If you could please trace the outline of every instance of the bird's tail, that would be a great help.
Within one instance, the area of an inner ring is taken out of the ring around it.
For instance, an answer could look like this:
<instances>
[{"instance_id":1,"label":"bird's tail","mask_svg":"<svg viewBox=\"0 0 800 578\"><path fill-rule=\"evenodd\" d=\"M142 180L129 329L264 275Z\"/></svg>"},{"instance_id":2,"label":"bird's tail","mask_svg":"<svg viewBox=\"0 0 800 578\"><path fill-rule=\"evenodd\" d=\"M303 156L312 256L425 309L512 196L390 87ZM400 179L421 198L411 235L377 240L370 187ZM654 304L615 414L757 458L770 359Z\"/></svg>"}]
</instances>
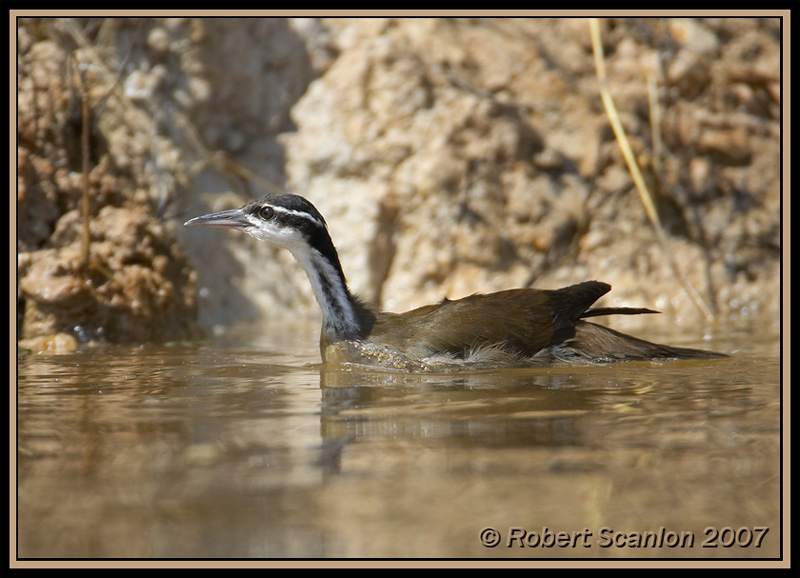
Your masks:
<instances>
[{"instance_id":1,"label":"bird's tail","mask_svg":"<svg viewBox=\"0 0 800 578\"><path fill-rule=\"evenodd\" d=\"M576 324L574 336L561 344L556 357L573 361L583 359L594 361L619 361L677 359L693 359L698 360L721 359L729 356L723 354L699 349L676 347L654 343L588 322L581 321Z\"/></svg>"},{"instance_id":2,"label":"bird's tail","mask_svg":"<svg viewBox=\"0 0 800 578\"><path fill-rule=\"evenodd\" d=\"M659 314L659 311L643 308L613 307L602 307L598 308L591 308L582 313L580 317L584 318L619 314L626 315L649 314Z\"/></svg>"}]
</instances>

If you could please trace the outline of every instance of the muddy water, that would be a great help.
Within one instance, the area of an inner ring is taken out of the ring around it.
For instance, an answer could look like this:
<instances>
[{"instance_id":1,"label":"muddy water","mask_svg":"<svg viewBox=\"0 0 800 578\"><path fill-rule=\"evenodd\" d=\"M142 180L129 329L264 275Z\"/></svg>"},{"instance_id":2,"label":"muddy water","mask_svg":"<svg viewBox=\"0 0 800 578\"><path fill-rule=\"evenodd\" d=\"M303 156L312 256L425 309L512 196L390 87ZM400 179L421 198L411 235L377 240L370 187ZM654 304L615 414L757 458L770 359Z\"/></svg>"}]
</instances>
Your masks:
<instances>
[{"instance_id":1,"label":"muddy water","mask_svg":"<svg viewBox=\"0 0 800 578\"><path fill-rule=\"evenodd\" d=\"M448 375L414 375L356 371L331 373L318 366L314 341L96 349L63 355L18 357L17 424L17 553L20 558L396 558L771 558L780 555L781 533L781 381L778 337L731 332L726 339L701 345L736 354L725 361L621 364L612 366L535 369Z\"/></svg>"}]
</instances>

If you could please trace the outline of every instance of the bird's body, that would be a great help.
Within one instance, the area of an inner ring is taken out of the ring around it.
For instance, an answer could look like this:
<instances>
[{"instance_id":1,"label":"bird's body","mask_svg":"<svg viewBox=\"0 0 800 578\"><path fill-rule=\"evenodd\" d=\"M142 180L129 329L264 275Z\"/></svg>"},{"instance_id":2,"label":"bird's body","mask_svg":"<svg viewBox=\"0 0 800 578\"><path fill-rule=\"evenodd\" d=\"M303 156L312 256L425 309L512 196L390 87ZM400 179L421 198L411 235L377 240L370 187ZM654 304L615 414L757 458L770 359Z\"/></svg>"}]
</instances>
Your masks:
<instances>
[{"instance_id":1,"label":"bird's body","mask_svg":"<svg viewBox=\"0 0 800 578\"><path fill-rule=\"evenodd\" d=\"M288 249L307 273L323 315L320 348L323 361L330 363L376 365L404 370L421 370L471 366L543 365L558 361L567 362L579 361L601 363L616 361L670 359L704 359L724 356L712 352L655 344L585 321L589 317L605 315L655 313L648 309L614 308L592 308L593 303L611 289L607 283L589 281L556 290L523 288L476 295L425 306L403 313L390 313L368 307L350 293L335 249L322 216L307 199L294 195L267 195L241 208L198 217L185 224L234 228Z\"/></svg>"}]
</instances>

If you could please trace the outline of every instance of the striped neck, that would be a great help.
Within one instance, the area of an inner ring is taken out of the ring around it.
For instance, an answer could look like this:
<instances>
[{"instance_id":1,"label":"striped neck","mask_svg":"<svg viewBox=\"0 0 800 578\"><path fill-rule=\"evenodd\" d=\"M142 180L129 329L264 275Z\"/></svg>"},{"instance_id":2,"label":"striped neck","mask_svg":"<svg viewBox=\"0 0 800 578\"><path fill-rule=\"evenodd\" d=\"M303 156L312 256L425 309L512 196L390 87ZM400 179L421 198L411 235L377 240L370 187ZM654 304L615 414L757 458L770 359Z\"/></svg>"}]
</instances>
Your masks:
<instances>
[{"instance_id":1,"label":"striped neck","mask_svg":"<svg viewBox=\"0 0 800 578\"><path fill-rule=\"evenodd\" d=\"M345 339L357 339L362 333L364 328L361 319L361 305L350 293L335 250L330 244L334 255L326 254L314 247L306 247L307 250L296 250L292 251L296 260L305 271L311 284L314 295L322 311L322 331L330 339L334 341ZM331 256L336 259L332 263Z\"/></svg>"}]
</instances>

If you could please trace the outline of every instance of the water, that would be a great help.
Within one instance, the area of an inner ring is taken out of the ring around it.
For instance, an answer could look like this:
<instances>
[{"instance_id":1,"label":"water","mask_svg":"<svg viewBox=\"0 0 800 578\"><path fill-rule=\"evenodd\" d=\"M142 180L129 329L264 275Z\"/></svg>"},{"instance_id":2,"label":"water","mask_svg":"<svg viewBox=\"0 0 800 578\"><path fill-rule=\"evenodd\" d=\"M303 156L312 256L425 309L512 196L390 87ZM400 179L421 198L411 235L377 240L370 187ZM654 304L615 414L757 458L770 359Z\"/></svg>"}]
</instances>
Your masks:
<instances>
[{"instance_id":1,"label":"water","mask_svg":"<svg viewBox=\"0 0 800 578\"><path fill-rule=\"evenodd\" d=\"M17 426L17 555L22 558L775 558L781 553L781 393L779 343L775 336L734 335L703 346L737 353L725 361L619 364L605 367L543 368L464 374L421 375L352 371L329 372L320 367L314 339L134 348L109 347L63 355L18 357ZM637 533L654 532L660 543L637 544ZM483 546L480 536L500 538L495 547Z\"/></svg>"}]
</instances>

